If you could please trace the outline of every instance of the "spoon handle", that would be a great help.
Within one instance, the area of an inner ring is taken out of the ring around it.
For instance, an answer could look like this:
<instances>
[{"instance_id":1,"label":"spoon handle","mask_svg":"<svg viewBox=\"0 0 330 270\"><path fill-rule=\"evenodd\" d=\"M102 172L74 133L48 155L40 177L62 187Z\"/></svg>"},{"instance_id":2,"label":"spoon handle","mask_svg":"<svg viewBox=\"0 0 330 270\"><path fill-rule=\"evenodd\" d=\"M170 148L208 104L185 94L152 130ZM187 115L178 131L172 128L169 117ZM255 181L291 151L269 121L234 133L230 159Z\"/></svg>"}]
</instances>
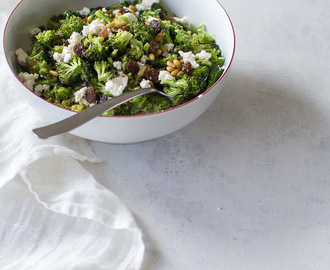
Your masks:
<instances>
[{"instance_id":1,"label":"spoon handle","mask_svg":"<svg viewBox=\"0 0 330 270\"><path fill-rule=\"evenodd\" d=\"M158 92L158 90L151 88L142 88L134 91L125 93L120 96L109 99L101 103L80 112L76 114L58 122L43 127L37 128L32 130L38 137L44 139L67 132L72 130L80 126L103 113L106 111L116 107L130 100L135 98L149 93Z\"/></svg>"}]
</instances>

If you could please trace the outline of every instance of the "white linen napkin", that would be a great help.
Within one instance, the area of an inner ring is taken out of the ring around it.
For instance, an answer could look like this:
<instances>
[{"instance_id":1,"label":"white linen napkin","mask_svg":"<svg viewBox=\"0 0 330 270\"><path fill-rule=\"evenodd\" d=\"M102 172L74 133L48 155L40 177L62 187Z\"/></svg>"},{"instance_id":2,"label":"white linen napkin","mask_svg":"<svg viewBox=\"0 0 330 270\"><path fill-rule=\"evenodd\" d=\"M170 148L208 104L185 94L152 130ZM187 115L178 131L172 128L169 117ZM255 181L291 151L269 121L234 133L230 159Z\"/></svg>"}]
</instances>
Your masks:
<instances>
[{"instance_id":1,"label":"white linen napkin","mask_svg":"<svg viewBox=\"0 0 330 270\"><path fill-rule=\"evenodd\" d=\"M140 268L144 253L144 245L142 239L141 231L136 224L132 215L116 195L99 184L90 173L85 170L79 162L101 162L91 150L86 140L75 137L67 134L46 140L41 140L32 133L31 129L45 124L39 115L18 95L13 86L12 77L5 61L2 45L0 45L0 205L0 269L28 270L91 269L135 270ZM0 12L1 41L4 26L10 11L3 8L5 2L2 2Z\"/></svg>"}]
</instances>

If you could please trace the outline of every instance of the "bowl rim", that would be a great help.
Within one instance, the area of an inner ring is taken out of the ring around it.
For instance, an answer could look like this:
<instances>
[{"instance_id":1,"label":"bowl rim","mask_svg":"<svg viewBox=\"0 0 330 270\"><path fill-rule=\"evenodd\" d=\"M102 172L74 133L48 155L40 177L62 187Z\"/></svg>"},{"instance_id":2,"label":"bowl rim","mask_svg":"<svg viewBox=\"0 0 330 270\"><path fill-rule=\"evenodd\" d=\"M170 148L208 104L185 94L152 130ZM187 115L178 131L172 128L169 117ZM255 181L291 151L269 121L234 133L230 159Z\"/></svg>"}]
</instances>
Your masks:
<instances>
[{"instance_id":1,"label":"bowl rim","mask_svg":"<svg viewBox=\"0 0 330 270\"><path fill-rule=\"evenodd\" d=\"M206 95L222 80L229 70L232 64L234 58L236 47L236 39L235 30L232 22L228 13L223 6L223 5L216 0L214 0L221 8L224 12L227 18L231 28L231 32L233 39L233 47L230 59L226 68L223 73L220 77L212 86L202 93L190 100L184 103L169 109L158 112L151 113L147 114L129 115L125 115L121 116L122 115L108 116L97 116L104 118L136 118L143 117L152 116L160 114L164 114L181 108L186 106L201 98ZM5 39L8 25L15 11L21 4L25 0L21 0L15 7L11 12L9 16L5 25L3 37L3 45L4 55L7 63L12 73L16 78L20 84L39 99L53 106L73 114L79 113L80 112L73 111L59 106L46 100L39 96L34 92L23 84L9 64L9 60L6 51Z\"/></svg>"}]
</instances>

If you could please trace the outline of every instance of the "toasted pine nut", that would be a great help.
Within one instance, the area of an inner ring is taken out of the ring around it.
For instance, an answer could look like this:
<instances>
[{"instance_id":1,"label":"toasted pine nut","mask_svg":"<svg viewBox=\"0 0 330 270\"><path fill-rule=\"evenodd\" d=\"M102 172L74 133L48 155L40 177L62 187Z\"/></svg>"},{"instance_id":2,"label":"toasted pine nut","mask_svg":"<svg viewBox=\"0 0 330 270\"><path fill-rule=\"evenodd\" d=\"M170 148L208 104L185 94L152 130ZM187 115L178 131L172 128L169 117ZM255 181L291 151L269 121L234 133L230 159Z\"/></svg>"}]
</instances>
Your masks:
<instances>
[{"instance_id":1,"label":"toasted pine nut","mask_svg":"<svg viewBox=\"0 0 330 270\"><path fill-rule=\"evenodd\" d=\"M175 70L171 72L171 75L174 77L176 77L180 71L180 69L175 69Z\"/></svg>"},{"instance_id":2,"label":"toasted pine nut","mask_svg":"<svg viewBox=\"0 0 330 270\"><path fill-rule=\"evenodd\" d=\"M181 60L182 58L182 56L179 56L178 59Z\"/></svg>"},{"instance_id":3,"label":"toasted pine nut","mask_svg":"<svg viewBox=\"0 0 330 270\"><path fill-rule=\"evenodd\" d=\"M184 71L180 71L177 75L177 76L181 76L185 74Z\"/></svg>"},{"instance_id":4,"label":"toasted pine nut","mask_svg":"<svg viewBox=\"0 0 330 270\"><path fill-rule=\"evenodd\" d=\"M163 33L158 33L154 40L159 43L160 42L164 39L164 37Z\"/></svg>"},{"instance_id":5,"label":"toasted pine nut","mask_svg":"<svg viewBox=\"0 0 330 270\"><path fill-rule=\"evenodd\" d=\"M149 81L150 86L153 87L154 87L154 83L151 81Z\"/></svg>"},{"instance_id":6,"label":"toasted pine nut","mask_svg":"<svg viewBox=\"0 0 330 270\"><path fill-rule=\"evenodd\" d=\"M168 53L167 47L163 45L161 45L160 48L163 54L164 53Z\"/></svg>"},{"instance_id":7,"label":"toasted pine nut","mask_svg":"<svg viewBox=\"0 0 330 270\"><path fill-rule=\"evenodd\" d=\"M175 68L175 67L174 63L173 63L169 61L167 61L167 66Z\"/></svg>"},{"instance_id":8,"label":"toasted pine nut","mask_svg":"<svg viewBox=\"0 0 330 270\"><path fill-rule=\"evenodd\" d=\"M183 64L184 64L184 60L182 59L180 59L180 63Z\"/></svg>"},{"instance_id":9,"label":"toasted pine nut","mask_svg":"<svg viewBox=\"0 0 330 270\"><path fill-rule=\"evenodd\" d=\"M55 77L58 77L59 75L57 71L50 70L49 73Z\"/></svg>"},{"instance_id":10,"label":"toasted pine nut","mask_svg":"<svg viewBox=\"0 0 330 270\"><path fill-rule=\"evenodd\" d=\"M177 69L181 69L181 64L179 60L175 59L173 62L175 66Z\"/></svg>"},{"instance_id":11,"label":"toasted pine nut","mask_svg":"<svg viewBox=\"0 0 330 270\"><path fill-rule=\"evenodd\" d=\"M167 71L172 72L176 69L173 67L167 66L166 70L167 68Z\"/></svg>"},{"instance_id":12,"label":"toasted pine nut","mask_svg":"<svg viewBox=\"0 0 330 270\"><path fill-rule=\"evenodd\" d=\"M136 12L137 10L135 6L131 5L128 7L128 9L134 11L132 13Z\"/></svg>"},{"instance_id":13,"label":"toasted pine nut","mask_svg":"<svg viewBox=\"0 0 330 270\"><path fill-rule=\"evenodd\" d=\"M138 90L136 89L141 89L141 86L136 86L135 89Z\"/></svg>"},{"instance_id":14,"label":"toasted pine nut","mask_svg":"<svg viewBox=\"0 0 330 270\"><path fill-rule=\"evenodd\" d=\"M117 19L116 21L116 25L119 26L123 26L127 24L127 22L126 21L121 19Z\"/></svg>"},{"instance_id":15,"label":"toasted pine nut","mask_svg":"<svg viewBox=\"0 0 330 270\"><path fill-rule=\"evenodd\" d=\"M157 54L159 56L163 54L162 50L160 49L158 49Z\"/></svg>"},{"instance_id":16,"label":"toasted pine nut","mask_svg":"<svg viewBox=\"0 0 330 270\"><path fill-rule=\"evenodd\" d=\"M142 77L144 74L146 70L147 66L145 65L142 67L141 67L137 75L140 77Z\"/></svg>"},{"instance_id":17,"label":"toasted pine nut","mask_svg":"<svg viewBox=\"0 0 330 270\"><path fill-rule=\"evenodd\" d=\"M115 26L117 24L115 23L117 22L113 21L111 22L105 26L107 27L105 28L111 28Z\"/></svg>"},{"instance_id":18,"label":"toasted pine nut","mask_svg":"<svg viewBox=\"0 0 330 270\"><path fill-rule=\"evenodd\" d=\"M123 15L122 13L118 12L117 12L115 16L115 18L117 18Z\"/></svg>"},{"instance_id":19,"label":"toasted pine nut","mask_svg":"<svg viewBox=\"0 0 330 270\"><path fill-rule=\"evenodd\" d=\"M108 38L109 34L108 29L104 29L99 32L98 37L103 37L104 39Z\"/></svg>"},{"instance_id":20,"label":"toasted pine nut","mask_svg":"<svg viewBox=\"0 0 330 270\"><path fill-rule=\"evenodd\" d=\"M155 55L151 53L152 54L148 54L150 55L148 56L151 61L154 61L155 59Z\"/></svg>"}]
</instances>

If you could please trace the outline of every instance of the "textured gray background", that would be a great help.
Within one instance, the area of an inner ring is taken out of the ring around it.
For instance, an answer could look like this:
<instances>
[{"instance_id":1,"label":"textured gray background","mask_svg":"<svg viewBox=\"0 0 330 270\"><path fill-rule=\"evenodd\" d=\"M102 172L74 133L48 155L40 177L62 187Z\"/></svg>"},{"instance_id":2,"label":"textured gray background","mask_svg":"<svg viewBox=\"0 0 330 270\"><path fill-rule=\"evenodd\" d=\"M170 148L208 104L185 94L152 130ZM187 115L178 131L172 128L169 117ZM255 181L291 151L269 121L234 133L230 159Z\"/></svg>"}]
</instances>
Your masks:
<instances>
[{"instance_id":1,"label":"textured gray background","mask_svg":"<svg viewBox=\"0 0 330 270\"><path fill-rule=\"evenodd\" d=\"M330 59L329 3L325 1L292 0L262 1L222 0L222 4L231 17L237 35L237 47L235 59L226 86L210 109L193 123L174 134L148 142L130 145L114 145L91 142L91 146L104 163L87 167L101 183L115 192L132 211L143 231L146 245L146 256L142 270L162 270L185 269L194 270L245 269L283 269L330 269L330 77L329 73Z\"/></svg>"}]
</instances>

